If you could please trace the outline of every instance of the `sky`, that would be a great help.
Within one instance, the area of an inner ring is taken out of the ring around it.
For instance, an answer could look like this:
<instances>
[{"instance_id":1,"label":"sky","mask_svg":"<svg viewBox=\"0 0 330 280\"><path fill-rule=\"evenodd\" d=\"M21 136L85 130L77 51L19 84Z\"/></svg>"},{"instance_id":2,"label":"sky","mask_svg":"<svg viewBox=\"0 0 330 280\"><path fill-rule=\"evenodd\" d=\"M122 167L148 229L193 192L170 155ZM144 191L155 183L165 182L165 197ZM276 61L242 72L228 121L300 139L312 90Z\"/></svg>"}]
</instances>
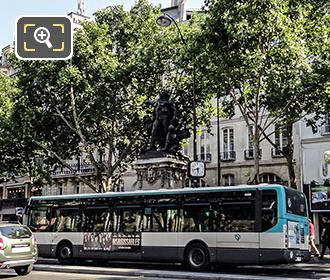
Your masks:
<instances>
[{"instance_id":1,"label":"sky","mask_svg":"<svg viewBox=\"0 0 330 280\"><path fill-rule=\"evenodd\" d=\"M15 23L17 18L21 16L38 15L65 15L72 11L77 12L77 0L5 0L1 5L0 30L0 49L1 49L14 41L15 33ZM96 11L109 5L120 4L124 6L124 8L128 10L135 2L135 0L86 0L86 15L91 16ZM198 8L202 6L203 0L187 0L188 8ZM171 3L171 0L149 0L150 3L158 5L159 3L163 7L169 7Z\"/></svg>"}]
</instances>

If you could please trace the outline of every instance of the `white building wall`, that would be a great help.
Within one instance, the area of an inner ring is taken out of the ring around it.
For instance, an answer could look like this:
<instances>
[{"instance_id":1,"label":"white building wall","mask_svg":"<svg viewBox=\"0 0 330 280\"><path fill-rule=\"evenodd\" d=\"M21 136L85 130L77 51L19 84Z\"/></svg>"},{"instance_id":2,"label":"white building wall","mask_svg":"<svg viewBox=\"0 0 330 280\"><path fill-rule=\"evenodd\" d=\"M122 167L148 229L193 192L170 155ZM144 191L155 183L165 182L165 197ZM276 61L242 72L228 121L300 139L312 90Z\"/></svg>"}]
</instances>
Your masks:
<instances>
[{"instance_id":1,"label":"white building wall","mask_svg":"<svg viewBox=\"0 0 330 280\"><path fill-rule=\"evenodd\" d=\"M306 121L301 121L301 134L302 132L301 141L302 167L303 175L303 183L309 185L312 180L322 183L326 179L330 179L330 164L324 162L325 153L328 152L330 153L330 133L324 133L324 125L321 125L316 133L313 133L312 129L306 125ZM323 168L326 169L326 174L324 174Z\"/></svg>"}]
</instances>

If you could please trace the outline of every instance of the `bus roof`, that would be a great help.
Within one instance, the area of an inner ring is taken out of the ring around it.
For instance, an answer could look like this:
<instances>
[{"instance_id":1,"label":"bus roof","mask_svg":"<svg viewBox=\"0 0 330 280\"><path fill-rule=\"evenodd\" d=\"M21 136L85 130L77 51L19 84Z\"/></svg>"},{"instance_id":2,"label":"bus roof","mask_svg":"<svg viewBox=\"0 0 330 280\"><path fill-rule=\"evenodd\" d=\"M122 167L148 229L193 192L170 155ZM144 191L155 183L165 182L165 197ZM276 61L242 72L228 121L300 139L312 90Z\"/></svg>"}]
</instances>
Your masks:
<instances>
[{"instance_id":1,"label":"bus roof","mask_svg":"<svg viewBox=\"0 0 330 280\"><path fill-rule=\"evenodd\" d=\"M276 184L261 184L259 185L242 185L226 187L210 187L194 188L172 189L168 189L150 190L148 191L144 190L140 190L128 192L118 192L96 193L66 195L42 196L30 197L29 204L33 201L44 200L65 200L80 199L101 198L138 196L149 195L177 194L200 193L216 192L240 190L253 190L257 188L261 189L274 188L274 187L279 188L283 188L284 186Z\"/></svg>"}]
</instances>

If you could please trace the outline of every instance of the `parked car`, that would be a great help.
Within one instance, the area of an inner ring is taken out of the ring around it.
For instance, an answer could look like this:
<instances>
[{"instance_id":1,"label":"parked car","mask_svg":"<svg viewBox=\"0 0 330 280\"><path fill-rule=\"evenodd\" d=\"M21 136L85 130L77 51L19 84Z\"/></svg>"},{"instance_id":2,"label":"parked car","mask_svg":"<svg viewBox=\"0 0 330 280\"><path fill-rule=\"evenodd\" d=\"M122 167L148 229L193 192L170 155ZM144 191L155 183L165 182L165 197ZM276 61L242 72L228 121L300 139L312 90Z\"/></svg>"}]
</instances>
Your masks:
<instances>
[{"instance_id":1,"label":"parked car","mask_svg":"<svg viewBox=\"0 0 330 280\"><path fill-rule=\"evenodd\" d=\"M26 226L22 225L18 223L8 222L0 222L0 268L13 268L18 275L27 275L32 271L33 265L37 260L37 256L38 254L36 241L30 229Z\"/></svg>"}]
</instances>

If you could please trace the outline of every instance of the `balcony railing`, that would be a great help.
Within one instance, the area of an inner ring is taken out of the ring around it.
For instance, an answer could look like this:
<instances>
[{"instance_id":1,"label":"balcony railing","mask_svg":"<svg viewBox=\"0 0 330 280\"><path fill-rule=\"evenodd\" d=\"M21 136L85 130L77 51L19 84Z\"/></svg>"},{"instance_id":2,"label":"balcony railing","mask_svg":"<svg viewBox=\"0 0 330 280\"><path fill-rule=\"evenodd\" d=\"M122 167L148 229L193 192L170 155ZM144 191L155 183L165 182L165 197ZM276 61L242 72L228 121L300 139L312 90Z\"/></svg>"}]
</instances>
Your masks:
<instances>
[{"instance_id":1,"label":"balcony railing","mask_svg":"<svg viewBox=\"0 0 330 280\"><path fill-rule=\"evenodd\" d=\"M206 153L204 154L199 154L198 153L197 158L199 161L210 162L212 161L212 154L210 153Z\"/></svg>"},{"instance_id":2,"label":"balcony railing","mask_svg":"<svg viewBox=\"0 0 330 280\"><path fill-rule=\"evenodd\" d=\"M229 151L227 152L222 152L220 155L221 162L222 161L235 161L236 159L236 152L234 151Z\"/></svg>"},{"instance_id":3,"label":"balcony railing","mask_svg":"<svg viewBox=\"0 0 330 280\"><path fill-rule=\"evenodd\" d=\"M244 150L244 156L246 160L250 160L255 158L255 156L254 149L246 149L248 150ZM260 148L259 151L258 156L260 160L262 156L262 151Z\"/></svg>"},{"instance_id":4,"label":"balcony railing","mask_svg":"<svg viewBox=\"0 0 330 280\"><path fill-rule=\"evenodd\" d=\"M284 157L282 153L280 152L283 151L285 152L286 147L281 147L283 148L272 148L271 152L272 158L279 158Z\"/></svg>"},{"instance_id":5,"label":"balcony railing","mask_svg":"<svg viewBox=\"0 0 330 280\"><path fill-rule=\"evenodd\" d=\"M75 164L69 164L75 172L76 174L80 174L79 175L92 173L96 171L95 167L91 164L79 164L81 165ZM52 172L51 173L52 176L63 176L70 175L74 174L74 172L68 168L66 167L59 167Z\"/></svg>"}]
</instances>

